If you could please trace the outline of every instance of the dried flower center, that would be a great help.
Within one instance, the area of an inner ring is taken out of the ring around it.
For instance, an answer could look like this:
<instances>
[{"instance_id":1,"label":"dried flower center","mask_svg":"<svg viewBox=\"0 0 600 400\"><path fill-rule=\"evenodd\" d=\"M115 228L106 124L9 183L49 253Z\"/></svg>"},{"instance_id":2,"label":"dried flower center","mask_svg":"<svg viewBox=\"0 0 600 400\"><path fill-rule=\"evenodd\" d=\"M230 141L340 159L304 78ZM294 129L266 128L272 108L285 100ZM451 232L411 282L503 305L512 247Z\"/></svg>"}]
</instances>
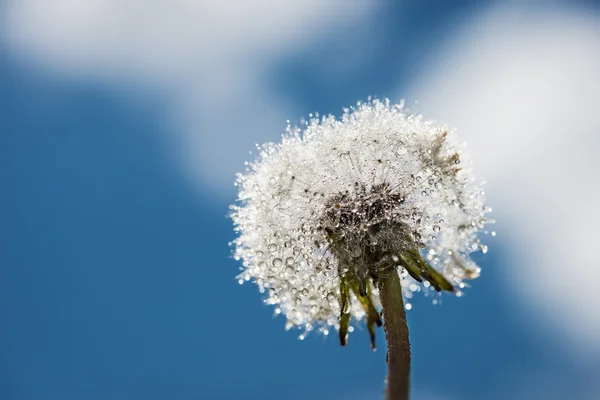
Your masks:
<instances>
[{"instance_id":1,"label":"dried flower center","mask_svg":"<svg viewBox=\"0 0 600 400\"><path fill-rule=\"evenodd\" d=\"M406 225L401 222L404 199L399 193L393 191L388 183L376 185L369 189L356 185L353 193L348 192L339 194L331 198L326 204L325 212L321 220L321 227L324 231L329 241L330 249L337 259L341 269L340 273L354 273L361 283L361 295L365 293L365 279L369 277L375 279L384 270L391 267L390 262L395 251L413 242Z\"/></svg>"}]
</instances>

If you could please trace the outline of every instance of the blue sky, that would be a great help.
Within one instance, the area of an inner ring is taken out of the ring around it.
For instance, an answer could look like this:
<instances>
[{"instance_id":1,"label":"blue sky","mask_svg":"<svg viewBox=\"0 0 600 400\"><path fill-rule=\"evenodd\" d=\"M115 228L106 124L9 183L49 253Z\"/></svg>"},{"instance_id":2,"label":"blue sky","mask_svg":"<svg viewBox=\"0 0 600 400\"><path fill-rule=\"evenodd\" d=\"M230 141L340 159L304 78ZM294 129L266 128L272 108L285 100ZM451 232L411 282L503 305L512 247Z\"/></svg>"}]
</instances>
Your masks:
<instances>
[{"instance_id":1,"label":"blue sky","mask_svg":"<svg viewBox=\"0 0 600 400\"><path fill-rule=\"evenodd\" d=\"M378 332L378 352L371 352L366 331L352 333L347 347L341 349L334 337L311 336L300 342L263 303L255 285L236 283L238 269L227 243L234 238L227 212L235 197L233 178L255 143L279 138L287 119L298 121L312 111L340 114L342 108L370 95L421 102L415 107L463 128L486 180L496 216L498 237L486 239L491 251L479 260L484 272L463 298L442 297L442 306L418 297L408 315L413 349L414 399L593 399L600 391L596 377L600 372L600 320L593 281L599 264L591 255L595 237L597 184L579 185L599 170L594 155L600 124L590 105L596 103L600 8L596 2L451 2L357 3L340 12L340 2L314 11L317 2L290 2L289 9L259 2L259 11L241 5L184 8L183 2L143 7L133 0L131 18L117 19L110 16L128 14L115 3L58 1L50 10L41 1L1 2L0 81L0 219L0 319L0 397L8 399L135 399L381 398L385 366L383 331ZM553 176L556 155L563 156L568 176ZM506 74L503 86L485 86L499 73ZM173 18L154 27L151 23L162 14ZM195 32L195 17L207 27ZM464 92L482 105L479 111ZM148 10L148 19L133 16ZM570 243L559 234L568 231Z\"/></svg>"}]
</instances>

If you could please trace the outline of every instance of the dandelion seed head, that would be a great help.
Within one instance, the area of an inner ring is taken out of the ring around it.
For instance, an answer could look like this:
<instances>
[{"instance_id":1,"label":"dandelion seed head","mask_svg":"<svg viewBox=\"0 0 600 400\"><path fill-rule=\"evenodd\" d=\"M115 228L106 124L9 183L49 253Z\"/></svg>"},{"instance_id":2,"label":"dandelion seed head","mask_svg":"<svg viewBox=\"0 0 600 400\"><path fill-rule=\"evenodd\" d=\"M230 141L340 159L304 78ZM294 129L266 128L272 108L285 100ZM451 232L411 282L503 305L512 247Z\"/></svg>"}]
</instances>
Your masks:
<instances>
[{"instance_id":1,"label":"dandelion seed head","mask_svg":"<svg viewBox=\"0 0 600 400\"><path fill-rule=\"evenodd\" d=\"M482 188L475 180L463 145L458 142L454 131L408 111L401 104L391 105L389 101L373 100L345 110L341 118L315 116L296 127L289 125L279 144L269 143L257 147L259 154L256 160L248 164L246 173L237 175L238 202L230 209L237 237L233 243L235 258L242 260L243 269L237 280L241 282L253 280L267 296L265 302L276 306L277 313L286 315L288 328L296 326L303 330L302 337L314 329L324 332L340 327L340 315L349 314L354 321L360 321L369 313L357 298L368 295L376 308L379 304L376 281L377 277L396 269L400 274L404 296L410 298L414 293L458 288L464 280L478 277L480 270L469 257L472 252L488 249L479 242L478 234L488 221L485 215L491 210L486 205ZM344 301L344 280L351 283L350 301Z\"/></svg>"}]
</instances>

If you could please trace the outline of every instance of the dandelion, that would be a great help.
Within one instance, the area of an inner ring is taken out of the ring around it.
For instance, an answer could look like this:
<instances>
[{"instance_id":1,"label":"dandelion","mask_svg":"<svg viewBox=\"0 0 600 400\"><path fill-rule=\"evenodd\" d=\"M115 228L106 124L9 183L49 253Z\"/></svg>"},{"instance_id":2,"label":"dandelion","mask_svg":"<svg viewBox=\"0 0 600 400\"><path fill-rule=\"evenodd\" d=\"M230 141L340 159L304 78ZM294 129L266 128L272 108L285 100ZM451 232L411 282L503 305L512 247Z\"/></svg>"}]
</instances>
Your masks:
<instances>
[{"instance_id":1,"label":"dandelion","mask_svg":"<svg viewBox=\"0 0 600 400\"><path fill-rule=\"evenodd\" d=\"M403 398L401 393L407 393L410 352L404 307L403 298L410 299L415 292L445 291L460 294L466 280L477 278L480 270L470 258L471 252L488 249L479 242L478 234L487 222L483 190L475 181L467 158L453 131L409 112L402 104L391 105L389 101L373 100L344 111L342 118L312 116L299 127L288 126L280 144L269 143L258 147L259 155L235 181L239 189L238 203L230 208L237 236L234 242L236 259L242 260L242 271L238 277L240 283L252 280L266 296L265 302L287 318L287 328L301 328L300 340L314 329L326 335L335 329L343 346L356 323L365 322L371 337L371 346L375 350L375 329L383 323L378 310L382 309L388 347L388 397Z\"/></svg>"}]
</instances>

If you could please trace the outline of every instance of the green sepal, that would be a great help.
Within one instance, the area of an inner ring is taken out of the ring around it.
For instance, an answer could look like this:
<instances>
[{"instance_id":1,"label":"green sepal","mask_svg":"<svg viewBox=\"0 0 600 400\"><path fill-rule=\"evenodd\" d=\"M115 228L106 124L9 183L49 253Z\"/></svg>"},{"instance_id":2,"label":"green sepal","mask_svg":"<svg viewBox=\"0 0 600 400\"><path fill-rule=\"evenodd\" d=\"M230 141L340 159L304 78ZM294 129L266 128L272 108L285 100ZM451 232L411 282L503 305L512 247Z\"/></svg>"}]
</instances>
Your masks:
<instances>
[{"instance_id":1,"label":"green sepal","mask_svg":"<svg viewBox=\"0 0 600 400\"><path fill-rule=\"evenodd\" d=\"M412 278L419 282L422 282L422 279L420 275L419 276L419 271L416 267L412 265L412 263L411 259L407 256L403 254L399 254L402 261L402 265L404 268Z\"/></svg>"},{"instance_id":2,"label":"green sepal","mask_svg":"<svg viewBox=\"0 0 600 400\"><path fill-rule=\"evenodd\" d=\"M367 326L370 336L371 344L371 348L376 351L375 332L375 326L381 327L383 323L377 310L373 304L371 296L371 286L368 282L366 285L366 294L363 296L360 295L360 289L359 280L350 280L350 284L353 291L363 307L367 315Z\"/></svg>"},{"instance_id":3,"label":"green sepal","mask_svg":"<svg viewBox=\"0 0 600 400\"><path fill-rule=\"evenodd\" d=\"M452 284L441 274L429 265L421 256L417 249L412 249L404 251L401 255L401 258L404 262L405 266L408 265L407 270L412 277L411 269L418 269L420 277L425 279L438 291L453 291L455 290Z\"/></svg>"},{"instance_id":4,"label":"green sepal","mask_svg":"<svg viewBox=\"0 0 600 400\"><path fill-rule=\"evenodd\" d=\"M345 346L347 342L347 337L349 324L351 316L349 310L351 302L350 291L348 284L345 277L340 277L340 314L339 321L340 325L339 332L339 337L341 346Z\"/></svg>"}]
</instances>

